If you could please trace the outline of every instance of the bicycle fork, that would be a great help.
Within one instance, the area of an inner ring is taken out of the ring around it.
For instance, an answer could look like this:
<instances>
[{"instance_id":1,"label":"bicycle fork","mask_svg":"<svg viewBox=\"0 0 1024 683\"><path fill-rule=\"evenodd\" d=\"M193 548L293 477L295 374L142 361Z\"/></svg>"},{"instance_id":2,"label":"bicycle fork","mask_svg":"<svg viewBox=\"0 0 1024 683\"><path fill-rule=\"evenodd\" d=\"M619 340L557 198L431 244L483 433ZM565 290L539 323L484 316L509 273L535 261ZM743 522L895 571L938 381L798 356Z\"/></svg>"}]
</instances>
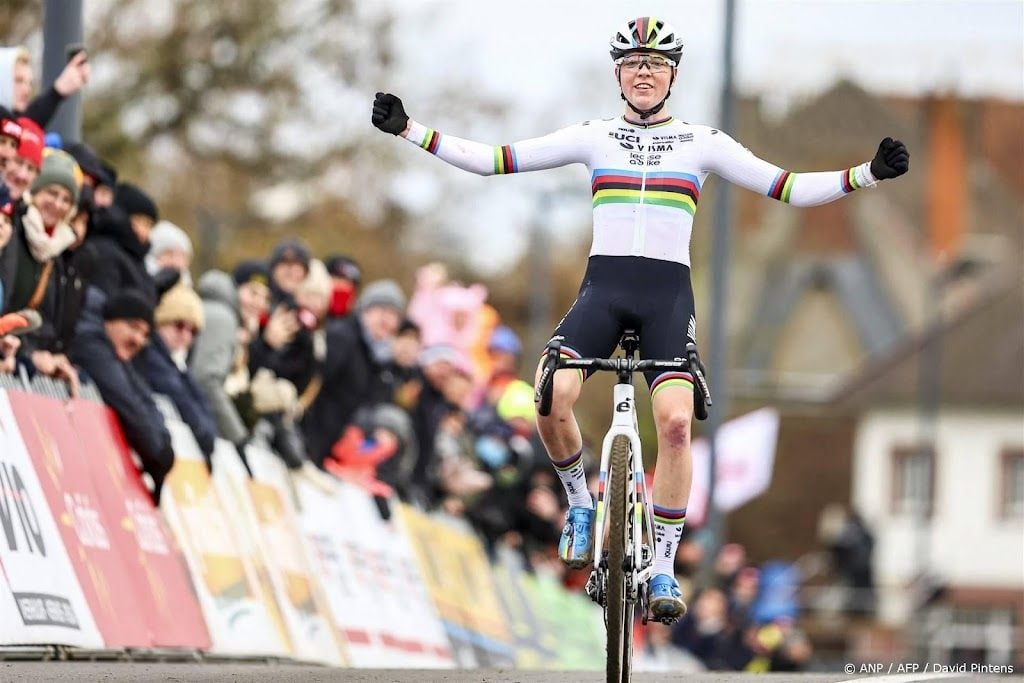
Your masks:
<instances>
[{"instance_id":1,"label":"bicycle fork","mask_svg":"<svg viewBox=\"0 0 1024 683\"><path fill-rule=\"evenodd\" d=\"M600 468L595 533L594 568L587 585L587 592L594 601L604 606L606 592L607 570L604 538L609 522L607 518L606 487L608 480L612 442L618 436L626 436L630 442L629 466L631 471L627 481L628 509L631 513L628 526L629 549L626 554L624 572L628 578L626 589L627 599L640 603L643 623L648 623L647 583L651 577L653 554L650 544L654 539L652 521L653 517L652 500L644 472L635 409L635 387L628 383L619 383L614 386L614 411L612 425L603 442ZM642 540L646 529L648 544Z\"/></svg>"}]
</instances>

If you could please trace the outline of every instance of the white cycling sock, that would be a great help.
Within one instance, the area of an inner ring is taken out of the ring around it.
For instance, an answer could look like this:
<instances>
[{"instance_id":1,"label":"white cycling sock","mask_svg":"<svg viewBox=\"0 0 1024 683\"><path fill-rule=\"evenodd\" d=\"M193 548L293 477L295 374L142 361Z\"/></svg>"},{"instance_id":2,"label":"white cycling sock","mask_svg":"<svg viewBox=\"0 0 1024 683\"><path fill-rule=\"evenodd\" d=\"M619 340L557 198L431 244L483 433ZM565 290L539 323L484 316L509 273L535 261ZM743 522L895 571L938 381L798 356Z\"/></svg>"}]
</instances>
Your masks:
<instances>
[{"instance_id":1,"label":"white cycling sock","mask_svg":"<svg viewBox=\"0 0 1024 683\"><path fill-rule=\"evenodd\" d=\"M675 575L674 566L676 551L682 535L686 513L686 509L677 509L665 508L653 505L653 527L655 538L655 551L652 569L654 575L660 574Z\"/></svg>"},{"instance_id":2,"label":"white cycling sock","mask_svg":"<svg viewBox=\"0 0 1024 683\"><path fill-rule=\"evenodd\" d=\"M593 500L587 486L586 475L584 467L581 450L564 460L552 462L558 476L562 483L567 495L570 506L593 508Z\"/></svg>"}]
</instances>

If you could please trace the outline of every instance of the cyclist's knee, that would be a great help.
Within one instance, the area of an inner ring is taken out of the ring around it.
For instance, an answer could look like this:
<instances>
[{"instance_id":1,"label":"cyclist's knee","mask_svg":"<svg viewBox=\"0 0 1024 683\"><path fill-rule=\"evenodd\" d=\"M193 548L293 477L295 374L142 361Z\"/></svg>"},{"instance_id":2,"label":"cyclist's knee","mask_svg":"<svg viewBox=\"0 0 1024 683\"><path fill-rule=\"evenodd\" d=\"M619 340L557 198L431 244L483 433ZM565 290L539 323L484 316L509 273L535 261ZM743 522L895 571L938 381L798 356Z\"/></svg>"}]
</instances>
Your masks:
<instances>
[{"instance_id":1,"label":"cyclist's knee","mask_svg":"<svg viewBox=\"0 0 1024 683\"><path fill-rule=\"evenodd\" d=\"M579 397L581 386L577 375L566 371L558 372L554 379L552 393L552 403L551 414L546 418L538 415L538 419L542 422L551 420L555 418L563 418L572 411L573 406Z\"/></svg>"},{"instance_id":2,"label":"cyclist's knee","mask_svg":"<svg viewBox=\"0 0 1024 683\"><path fill-rule=\"evenodd\" d=\"M690 443L692 415L688 410L675 409L661 413L656 417L657 429L663 437L668 446L681 449Z\"/></svg>"}]
</instances>

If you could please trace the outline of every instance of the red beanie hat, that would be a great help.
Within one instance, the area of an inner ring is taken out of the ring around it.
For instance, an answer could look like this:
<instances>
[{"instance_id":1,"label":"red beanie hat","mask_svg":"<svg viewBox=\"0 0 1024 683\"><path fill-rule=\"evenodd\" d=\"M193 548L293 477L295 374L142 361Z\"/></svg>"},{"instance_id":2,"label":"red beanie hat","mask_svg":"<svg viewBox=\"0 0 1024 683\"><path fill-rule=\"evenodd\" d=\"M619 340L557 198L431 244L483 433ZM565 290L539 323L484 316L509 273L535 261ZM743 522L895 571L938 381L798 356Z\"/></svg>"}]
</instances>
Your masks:
<instances>
[{"instance_id":1,"label":"red beanie hat","mask_svg":"<svg viewBox=\"0 0 1024 683\"><path fill-rule=\"evenodd\" d=\"M36 122L27 117L20 117L17 122L22 128L20 143L18 148L17 155L26 159L41 168L43 159L44 139L44 135L43 131Z\"/></svg>"}]
</instances>

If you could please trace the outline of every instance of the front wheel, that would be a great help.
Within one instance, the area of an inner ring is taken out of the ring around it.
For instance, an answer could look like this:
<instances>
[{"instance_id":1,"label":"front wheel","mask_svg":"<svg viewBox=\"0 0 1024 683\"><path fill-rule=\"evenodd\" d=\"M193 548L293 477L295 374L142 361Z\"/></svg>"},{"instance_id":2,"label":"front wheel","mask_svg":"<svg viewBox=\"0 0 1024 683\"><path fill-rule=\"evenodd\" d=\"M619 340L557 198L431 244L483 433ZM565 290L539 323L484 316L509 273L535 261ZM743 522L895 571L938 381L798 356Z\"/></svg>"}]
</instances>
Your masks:
<instances>
[{"instance_id":1,"label":"front wheel","mask_svg":"<svg viewBox=\"0 0 1024 683\"><path fill-rule=\"evenodd\" d=\"M627 506L630 465L630 440L624 436L618 436L613 439L610 457L610 473L606 495L609 502L609 535L607 544L608 588L605 609L607 640L607 683L628 683L631 679L631 664L634 615L634 603L627 601L627 581L630 575L625 569L626 558L632 556L628 532L630 511Z\"/></svg>"}]
</instances>

